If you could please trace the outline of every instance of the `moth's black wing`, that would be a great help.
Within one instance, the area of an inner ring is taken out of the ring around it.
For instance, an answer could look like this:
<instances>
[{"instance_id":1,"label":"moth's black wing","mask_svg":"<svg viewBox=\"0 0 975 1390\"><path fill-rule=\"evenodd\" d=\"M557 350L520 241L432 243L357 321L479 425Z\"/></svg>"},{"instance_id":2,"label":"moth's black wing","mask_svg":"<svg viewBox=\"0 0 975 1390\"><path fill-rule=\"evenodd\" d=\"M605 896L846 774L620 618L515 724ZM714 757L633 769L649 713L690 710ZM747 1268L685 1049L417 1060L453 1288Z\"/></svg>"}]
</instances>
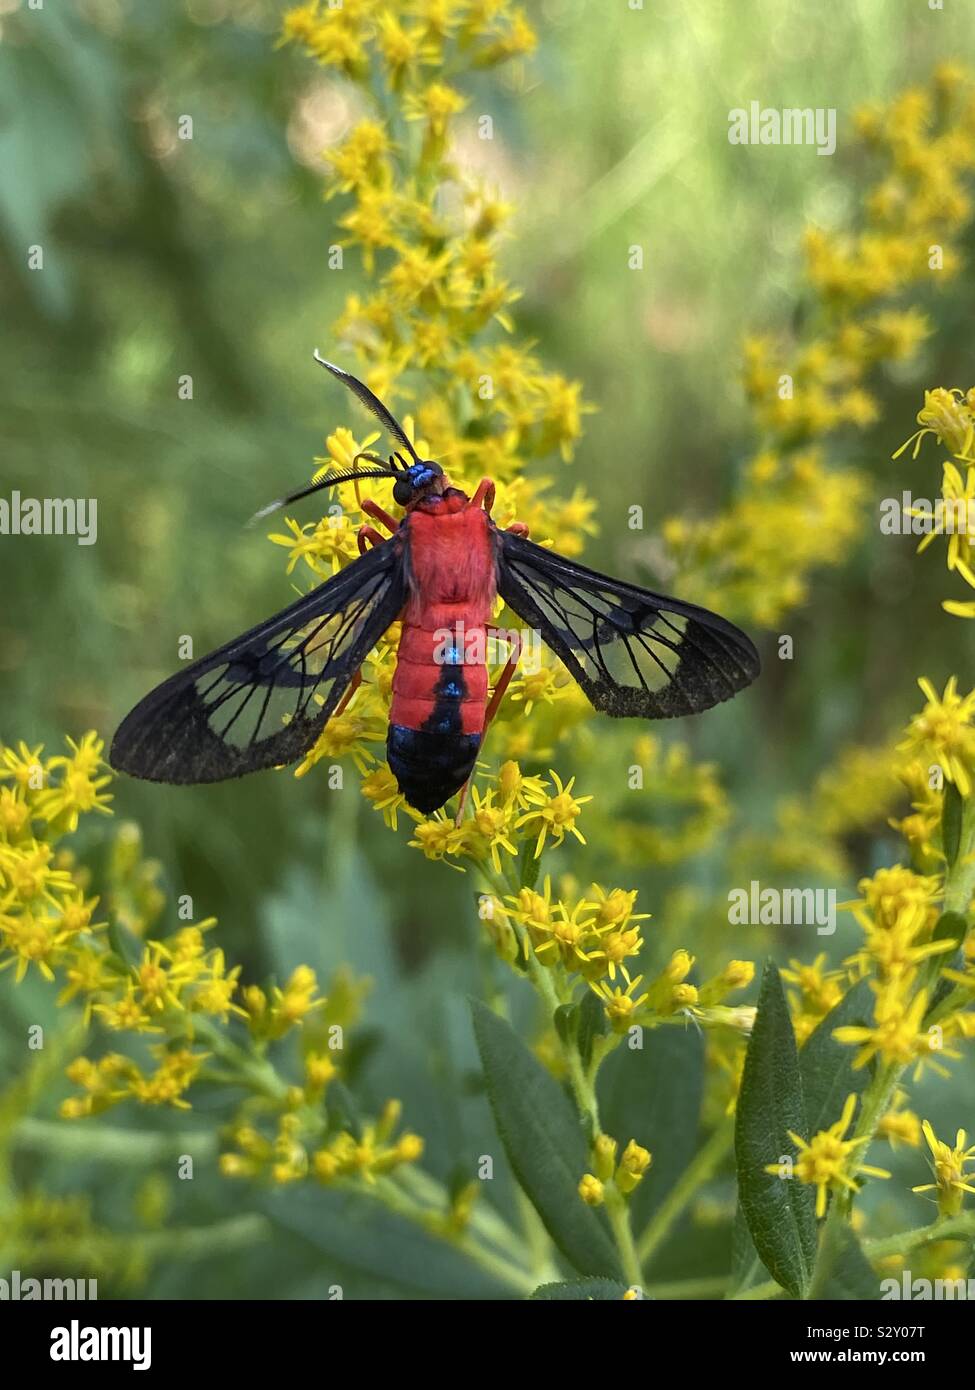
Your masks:
<instances>
[{"instance_id":1,"label":"moth's black wing","mask_svg":"<svg viewBox=\"0 0 975 1390\"><path fill-rule=\"evenodd\" d=\"M151 692L127 716L116 733L110 753L111 766L147 780L181 784L213 782L296 761L315 741L359 666L397 616L405 603L407 551L404 535L377 546L289 608L187 667Z\"/></svg>"},{"instance_id":2,"label":"moth's black wing","mask_svg":"<svg viewBox=\"0 0 975 1390\"><path fill-rule=\"evenodd\" d=\"M699 713L727 699L751 683L760 673L760 660L752 641L730 622L702 608L603 575L511 533L498 531L497 585L500 596L525 623L539 630L543 639L568 668L597 710L613 716L664 718Z\"/></svg>"}]
</instances>

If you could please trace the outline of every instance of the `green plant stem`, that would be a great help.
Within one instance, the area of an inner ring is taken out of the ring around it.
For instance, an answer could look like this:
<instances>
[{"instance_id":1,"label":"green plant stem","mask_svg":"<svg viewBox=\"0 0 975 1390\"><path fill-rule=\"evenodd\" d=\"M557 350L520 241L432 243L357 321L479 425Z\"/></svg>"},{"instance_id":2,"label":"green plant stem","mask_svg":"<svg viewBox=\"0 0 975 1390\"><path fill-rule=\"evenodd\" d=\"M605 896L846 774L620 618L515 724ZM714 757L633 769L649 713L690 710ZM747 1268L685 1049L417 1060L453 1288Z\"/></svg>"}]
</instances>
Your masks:
<instances>
[{"instance_id":1,"label":"green plant stem","mask_svg":"<svg viewBox=\"0 0 975 1390\"><path fill-rule=\"evenodd\" d=\"M720 1299L724 1297L728 1281L725 1275L711 1278L707 1277L655 1284L643 1285L644 1297L656 1299L680 1301L698 1299Z\"/></svg>"},{"instance_id":2,"label":"green plant stem","mask_svg":"<svg viewBox=\"0 0 975 1390\"><path fill-rule=\"evenodd\" d=\"M74 1160L92 1160L110 1163L156 1163L184 1153L192 1154L195 1159L212 1158L216 1155L218 1144L216 1135L201 1130L166 1133L146 1133L77 1121L71 1123L26 1117L17 1124L12 1137L14 1145L19 1148L41 1150Z\"/></svg>"},{"instance_id":3,"label":"green plant stem","mask_svg":"<svg viewBox=\"0 0 975 1390\"><path fill-rule=\"evenodd\" d=\"M591 1139L600 1133L598 1105L595 1089L595 1078L587 1072L577 1048L573 1045L567 1044L560 1039L560 1047L566 1064L573 1093L580 1112L586 1120ZM550 1022L556 1011L564 1001L556 990L551 971L540 963L525 933L518 931L528 963L528 974L546 1009L547 1018Z\"/></svg>"},{"instance_id":4,"label":"green plant stem","mask_svg":"<svg viewBox=\"0 0 975 1390\"><path fill-rule=\"evenodd\" d=\"M552 1255L552 1243L547 1231L533 1204L519 1186L516 1192L516 1199L522 1220L530 1267L538 1285L551 1282L558 1282L561 1278L561 1272Z\"/></svg>"},{"instance_id":5,"label":"green plant stem","mask_svg":"<svg viewBox=\"0 0 975 1390\"><path fill-rule=\"evenodd\" d=\"M975 1238L975 1213L967 1213L961 1216L886 1237L864 1241L864 1252L869 1260L874 1261L893 1255L908 1252L919 1246L933 1241ZM783 1294L784 1290L774 1281L769 1281L733 1295L731 1301L751 1301L767 1299Z\"/></svg>"},{"instance_id":6,"label":"green plant stem","mask_svg":"<svg viewBox=\"0 0 975 1390\"><path fill-rule=\"evenodd\" d=\"M524 1294L531 1293L537 1285L532 1272L515 1264L508 1258L484 1245L468 1230L452 1231L445 1224L443 1214L422 1205L411 1197L400 1184L390 1178L382 1178L370 1187L350 1182L336 1185L360 1196L370 1196L394 1213L419 1226L431 1235L444 1240L505 1286Z\"/></svg>"},{"instance_id":7,"label":"green plant stem","mask_svg":"<svg viewBox=\"0 0 975 1390\"><path fill-rule=\"evenodd\" d=\"M645 1267L672 1230L673 1226L700 1187L709 1180L731 1149L734 1132L733 1118L728 1118L713 1132L663 1200L638 1241L638 1249L641 1266Z\"/></svg>"},{"instance_id":8,"label":"green plant stem","mask_svg":"<svg viewBox=\"0 0 975 1390\"><path fill-rule=\"evenodd\" d=\"M183 1259L205 1258L237 1250L256 1243L269 1241L273 1233L272 1225L267 1219L257 1213L246 1213L203 1227L150 1232L139 1237L138 1249L153 1260L168 1256Z\"/></svg>"},{"instance_id":9,"label":"green plant stem","mask_svg":"<svg viewBox=\"0 0 975 1390\"><path fill-rule=\"evenodd\" d=\"M476 1201L472 1209L469 1223L470 1229L483 1239L505 1253L517 1264L530 1268L534 1263L531 1250L521 1239L518 1234L488 1202ZM431 1176L414 1165L405 1165L397 1172L396 1182L424 1205L426 1217L442 1217L449 1209L449 1199L445 1188Z\"/></svg>"},{"instance_id":10,"label":"green plant stem","mask_svg":"<svg viewBox=\"0 0 975 1390\"><path fill-rule=\"evenodd\" d=\"M286 1099L289 1087L268 1060L254 1055L228 1037L208 1019L192 1014L191 1021L193 1040L200 1041L235 1073L245 1087L278 1103Z\"/></svg>"},{"instance_id":11,"label":"green plant stem","mask_svg":"<svg viewBox=\"0 0 975 1390\"><path fill-rule=\"evenodd\" d=\"M642 1269L633 1234L628 1203L612 1182L605 1185L605 1207L624 1273L631 1284L641 1285ZM598 1064L587 1069L575 1044L560 1039L560 1047L567 1066L570 1083L577 1106L585 1122L590 1142L601 1132L595 1082ZM550 972L539 962L526 933L518 932L528 963L529 977L543 1001L550 1020L562 1002Z\"/></svg>"},{"instance_id":12,"label":"green plant stem","mask_svg":"<svg viewBox=\"0 0 975 1390\"><path fill-rule=\"evenodd\" d=\"M640 1261L632 1231L628 1204L624 1196L612 1182L605 1185L605 1195L604 1204L620 1257L625 1276L631 1285L642 1286L642 1273Z\"/></svg>"}]
</instances>

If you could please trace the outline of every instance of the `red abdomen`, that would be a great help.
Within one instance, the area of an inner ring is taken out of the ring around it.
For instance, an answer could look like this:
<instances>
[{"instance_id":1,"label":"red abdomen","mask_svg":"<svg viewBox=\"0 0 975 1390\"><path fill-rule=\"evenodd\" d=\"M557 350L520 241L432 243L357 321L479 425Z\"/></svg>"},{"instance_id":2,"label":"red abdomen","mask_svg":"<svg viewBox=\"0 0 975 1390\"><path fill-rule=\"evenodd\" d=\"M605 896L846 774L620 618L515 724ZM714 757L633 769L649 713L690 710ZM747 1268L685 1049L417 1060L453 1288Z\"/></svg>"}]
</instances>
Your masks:
<instances>
[{"instance_id":1,"label":"red abdomen","mask_svg":"<svg viewBox=\"0 0 975 1390\"><path fill-rule=\"evenodd\" d=\"M450 494L439 502L421 504L406 519L410 556L410 598L406 606L393 686L390 723L404 729L477 735L483 730L487 691L485 655L485 626L491 619L495 594L495 558L488 517L481 508L469 508L461 494Z\"/></svg>"}]
</instances>

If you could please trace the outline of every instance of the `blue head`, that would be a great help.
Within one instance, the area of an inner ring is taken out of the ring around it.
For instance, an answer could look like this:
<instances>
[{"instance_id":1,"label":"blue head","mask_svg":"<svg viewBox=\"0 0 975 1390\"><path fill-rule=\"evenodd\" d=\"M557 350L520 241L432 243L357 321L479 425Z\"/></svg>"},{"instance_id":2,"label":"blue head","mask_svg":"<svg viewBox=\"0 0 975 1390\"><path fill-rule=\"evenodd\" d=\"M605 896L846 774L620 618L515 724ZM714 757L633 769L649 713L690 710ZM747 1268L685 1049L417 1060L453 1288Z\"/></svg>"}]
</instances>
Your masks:
<instances>
[{"instance_id":1,"label":"blue head","mask_svg":"<svg viewBox=\"0 0 975 1390\"><path fill-rule=\"evenodd\" d=\"M397 504L406 507L428 495L442 492L445 480L442 468L433 460L419 460L408 465L396 472L393 490L393 499Z\"/></svg>"}]
</instances>

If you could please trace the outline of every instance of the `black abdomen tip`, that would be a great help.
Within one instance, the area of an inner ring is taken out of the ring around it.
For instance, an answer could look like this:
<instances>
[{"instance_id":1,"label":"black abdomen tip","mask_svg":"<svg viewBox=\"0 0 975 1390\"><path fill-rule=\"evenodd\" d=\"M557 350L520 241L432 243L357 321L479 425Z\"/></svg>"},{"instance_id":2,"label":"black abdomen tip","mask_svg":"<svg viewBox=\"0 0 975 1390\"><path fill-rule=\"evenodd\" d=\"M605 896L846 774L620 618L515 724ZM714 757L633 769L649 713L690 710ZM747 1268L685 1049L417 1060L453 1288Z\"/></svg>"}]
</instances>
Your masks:
<instances>
[{"instance_id":1,"label":"black abdomen tip","mask_svg":"<svg viewBox=\"0 0 975 1390\"><path fill-rule=\"evenodd\" d=\"M481 734L440 733L424 730L415 730L391 723L387 738L387 755L390 768L406 801L418 811L428 815L440 808L461 789L472 772L481 743Z\"/></svg>"}]
</instances>

